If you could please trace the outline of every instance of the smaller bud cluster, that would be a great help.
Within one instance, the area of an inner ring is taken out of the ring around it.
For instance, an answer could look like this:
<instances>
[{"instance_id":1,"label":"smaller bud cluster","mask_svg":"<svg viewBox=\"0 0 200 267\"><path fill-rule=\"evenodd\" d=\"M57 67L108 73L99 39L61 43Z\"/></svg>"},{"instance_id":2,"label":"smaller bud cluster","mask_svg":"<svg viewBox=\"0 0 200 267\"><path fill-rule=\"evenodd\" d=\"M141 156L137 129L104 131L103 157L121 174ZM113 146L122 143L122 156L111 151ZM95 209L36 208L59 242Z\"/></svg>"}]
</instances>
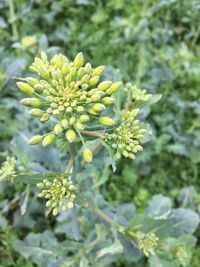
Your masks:
<instances>
[{"instance_id":1,"label":"smaller bud cluster","mask_svg":"<svg viewBox=\"0 0 200 267\"><path fill-rule=\"evenodd\" d=\"M132 101L137 102L144 102L150 99L153 96L150 94L148 94L146 90L142 90L140 89L136 86L131 84L132 83L127 83L126 86L126 90L130 91L131 93Z\"/></svg>"},{"instance_id":2,"label":"smaller bud cluster","mask_svg":"<svg viewBox=\"0 0 200 267\"><path fill-rule=\"evenodd\" d=\"M128 158L135 159L135 155L138 151L142 151L143 149L141 145L140 144L141 139L142 139L145 132L145 129L141 128L142 123L138 120L135 120L136 115L139 113L139 109L135 109L130 112L126 112L123 116L120 125L116 128L115 128L113 133L110 134L108 133L105 134L104 137L105 142L109 145L115 150L116 150L116 156L117 158L121 158L121 156Z\"/></svg>"},{"instance_id":3,"label":"smaller bud cluster","mask_svg":"<svg viewBox=\"0 0 200 267\"><path fill-rule=\"evenodd\" d=\"M0 171L0 181L4 181L13 182L14 178L16 174L16 159L13 157L7 157L5 162L3 163L1 168Z\"/></svg>"},{"instance_id":4,"label":"smaller bud cluster","mask_svg":"<svg viewBox=\"0 0 200 267\"><path fill-rule=\"evenodd\" d=\"M74 200L76 196L76 188L73 184L70 178L58 177L60 178L57 178L52 181L45 180L41 183L37 184L38 187L42 189L42 192L38 195L39 197L48 199L46 203L46 207L52 207L53 209L53 214L55 217L58 213L59 206L63 209L63 210L73 208L74 204Z\"/></svg>"},{"instance_id":5,"label":"smaller bud cluster","mask_svg":"<svg viewBox=\"0 0 200 267\"><path fill-rule=\"evenodd\" d=\"M175 248L174 248L172 252L173 252L174 255L177 260L182 266L186 266L187 265L188 257L188 252L187 254L188 249L184 246L179 246Z\"/></svg>"},{"instance_id":6,"label":"smaller bud cluster","mask_svg":"<svg viewBox=\"0 0 200 267\"><path fill-rule=\"evenodd\" d=\"M148 257L155 254L155 250L158 244L159 239L158 238L154 233L145 234L140 232L138 232L137 243L138 247L144 254L144 255Z\"/></svg>"}]
</instances>

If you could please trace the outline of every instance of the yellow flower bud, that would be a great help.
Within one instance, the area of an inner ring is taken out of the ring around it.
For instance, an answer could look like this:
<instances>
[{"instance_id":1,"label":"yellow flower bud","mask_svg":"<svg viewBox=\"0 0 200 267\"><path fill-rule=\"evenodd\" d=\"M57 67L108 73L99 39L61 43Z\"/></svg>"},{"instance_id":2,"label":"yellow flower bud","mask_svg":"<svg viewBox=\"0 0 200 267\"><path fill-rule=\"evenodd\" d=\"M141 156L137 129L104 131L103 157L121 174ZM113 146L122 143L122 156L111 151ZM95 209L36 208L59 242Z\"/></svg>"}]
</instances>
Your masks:
<instances>
[{"instance_id":1,"label":"yellow flower bud","mask_svg":"<svg viewBox=\"0 0 200 267\"><path fill-rule=\"evenodd\" d=\"M53 210L53 216L56 216L58 213L58 208L56 206Z\"/></svg>"},{"instance_id":2,"label":"yellow flower bud","mask_svg":"<svg viewBox=\"0 0 200 267\"><path fill-rule=\"evenodd\" d=\"M57 135L63 132L63 129L60 123L56 124L54 127L54 131L56 135Z\"/></svg>"},{"instance_id":3,"label":"yellow flower bud","mask_svg":"<svg viewBox=\"0 0 200 267\"><path fill-rule=\"evenodd\" d=\"M110 97L105 97L102 99L102 103L105 105L109 105L114 103L115 102L114 98Z\"/></svg>"},{"instance_id":4,"label":"yellow flower bud","mask_svg":"<svg viewBox=\"0 0 200 267\"><path fill-rule=\"evenodd\" d=\"M76 133L71 129L70 129L66 132L65 136L67 140L71 143L73 143L76 137Z\"/></svg>"},{"instance_id":5,"label":"yellow flower bud","mask_svg":"<svg viewBox=\"0 0 200 267\"><path fill-rule=\"evenodd\" d=\"M61 124L64 129L68 128L68 126L69 124L67 119L62 119L61 122Z\"/></svg>"},{"instance_id":6,"label":"yellow flower bud","mask_svg":"<svg viewBox=\"0 0 200 267\"><path fill-rule=\"evenodd\" d=\"M87 83L89 80L90 76L87 74L85 74L82 78L82 80L81 78L82 83Z\"/></svg>"},{"instance_id":7,"label":"yellow flower bud","mask_svg":"<svg viewBox=\"0 0 200 267\"><path fill-rule=\"evenodd\" d=\"M105 67L103 66L99 66L93 70L92 74L93 78L95 76L100 76L103 72Z\"/></svg>"},{"instance_id":8,"label":"yellow flower bud","mask_svg":"<svg viewBox=\"0 0 200 267\"><path fill-rule=\"evenodd\" d=\"M85 123L89 120L89 116L87 115L81 115L79 119L81 123Z\"/></svg>"},{"instance_id":9,"label":"yellow flower bud","mask_svg":"<svg viewBox=\"0 0 200 267\"><path fill-rule=\"evenodd\" d=\"M26 106L35 107L40 107L42 105L42 101L41 103L40 99L36 98L25 98L21 100L21 103Z\"/></svg>"},{"instance_id":10,"label":"yellow flower bud","mask_svg":"<svg viewBox=\"0 0 200 267\"><path fill-rule=\"evenodd\" d=\"M87 112L91 115L97 115L99 113L95 112L91 107Z\"/></svg>"},{"instance_id":11,"label":"yellow flower bud","mask_svg":"<svg viewBox=\"0 0 200 267\"><path fill-rule=\"evenodd\" d=\"M92 109L96 112L98 113L103 111L104 109L105 111L105 106L104 105L100 103L97 103L93 105Z\"/></svg>"},{"instance_id":12,"label":"yellow flower bud","mask_svg":"<svg viewBox=\"0 0 200 267\"><path fill-rule=\"evenodd\" d=\"M105 126L114 126L115 123L114 120L108 117L100 117L99 121L100 123L101 124Z\"/></svg>"},{"instance_id":13,"label":"yellow flower bud","mask_svg":"<svg viewBox=\"0 0 200 267\"><path fill-rule=\"evenodd\" d=\"M78 110L76 111L80 113L84 111L84 107L82 106L77 106L76 110Z\"/></svg>"},{"instance_id":14,"label":"yellow flower bud","mask_svg":"<svg viewBox=\"0 0 200 267\"><path fill-rule=\"evenodd\" d=\"M111 94L118 90L122 84L122 82L120 81L114 83L107 89L106 93L108 94Z\"/></svg>"},{"instance_id":15,"label":"yellow flower bud","mask_svg":"<svg viewBox=\"0 0 200 267\"><path fill-rule=\"evenodd\" d=\"M44 114L43 110L39 109L31 109L29 112L30 115L34 117L38 117L42 116L43 112Z\"/></svg>"},{"instance_id":16,"label":"yellow flower bud","mask_svg":"<svg viewBox=\"0 0 200 267\"><path fill-rule=\"evenodd\" d=\"M90 86L93 86L97 84L99 80L99 76L95 76L91 78L89 82Z\"/></svg>"},{"instance_id":17,"label":"yellow flower bud","mask_svg":"<svg viewBox=\"0 0 200 267\"><path fill-rule=\"evenodd\" d=\"M18 88L24 93L30 95L32 95L34 91L34 88L28 84L24 82L18 82L16 83Z\"/></svg>"},{"instance_id":18,"label":"yellow flower bud","mask_svg":"<svg viewBox=\"0 0 200 267\"><path fill-rule=\"evenodd\" d=\"M98 86L98 89L102 91L106 90L112 83L111 81L105 81L101 82Z\"/></svg>"},{"instance_id":19,"label":"yellow flower bud","mask_svg":"<svg viewBox=\"0 0 200 267\"><path fill-rule=\"evenodd\" d=\"M84 130L84 126L81 122L77 121L75 125L78 130Z\"/></svg>"},{"instance_id":20,"label":"yellow flower bud","mask_svg":"<svg viewBox=\"0 0 200 267\"><path fill-rule=\"evenodd\" d=\"M32 137L28 142L30 145L34 145L40 143L42 140L42 136L38 135L36 135Z\"/></svg>"},{"instance_id":21,"label":"yellow flower bud","mask_svg":"<svg viewBox=\"0 0 200 267\"><path fill-rule=\"evenodd\" d=\"M42 114L42 115L40 119L41 122L44 122L49 120L50 119L50 115L46 113Z\"/></svg>"},{"instance_id":22,"label":"yellow flower bud","mask_svg":"<svg viewBox=\"0 0 200 267\"><path fill-rule=\"evenodd\" d=\"M35 90L39 92L42 92L44 90L44 86L41 84L38 84L34 85Z\"/></svg>"},{"instance_id":23,"label":"yellow flower bud","mask_svg":"<svg viewBox=\"0 0 200 267\"><path fill-rule=\"evenodd\" d=\"M74 66L77 68L79 68L83 66L84 62L84 57L82 53L83 52L81 52L77 54L74 60Z\"/></svg>"},{"instance_id":24,"label":"yellow flower bud","mask_svg":"<svg viewBox=\"0 0 200 267\"><path fill-rule=\"evenodd\" d=\"M138 115L139 111L138 107L137 109L132 110L130 114L131 117L134 117Z\"/></svg>"},{"instance_id":25,"label":"yellow flower bud","mask_svg":"<svg viewBox=\"0 0 200 267\"><path fill-rule=\"evenodd\" d=\"M92 162L93 158L93 155L91 150L87 148L85 149L84 149L83 153L83 157L85 161L89 163Z\"/></svg>"},{"instance_id":26,"label":"yellow flower bud","mask_svg":"<svg viewBox=\"0 0 200 267\"><path fill-rule=\"evenodd\" d=\"M36 79L32 77L29 77L25 78L26 82L31 86L36 86L34 85L39 84L39 81Z\"/></svg>"},{"instance_id":27,"label":"yellow flower bud","mask_svg":"<svg viewBox=\"0 0 200 267\"><path fill-rule=\"evenodd\" d=\"M44 138L42 142L42 145L45 147L51 144L55 141L55 135L52 133L51 133L46 136Z\"/></svg>"}]
</instances>

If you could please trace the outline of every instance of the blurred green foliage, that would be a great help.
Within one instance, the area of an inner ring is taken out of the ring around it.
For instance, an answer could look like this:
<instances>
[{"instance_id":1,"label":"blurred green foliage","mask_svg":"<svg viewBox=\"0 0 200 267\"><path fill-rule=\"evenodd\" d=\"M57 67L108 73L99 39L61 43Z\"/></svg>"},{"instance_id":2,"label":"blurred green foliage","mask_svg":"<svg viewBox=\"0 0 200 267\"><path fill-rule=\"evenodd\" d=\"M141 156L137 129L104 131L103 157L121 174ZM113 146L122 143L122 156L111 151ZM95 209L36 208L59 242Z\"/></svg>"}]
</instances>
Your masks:
<instances>
[{"instance_id":1,"label":"blurred green foliage","mask_svg":"<svg viewBox=\"0 0 200 267\"><path fill-rule=\"evenodd\" d=\"M58 1L48 0L12 0L8 1L2 0L0 4L0 161L4 162L8 155L16 156L21 169L31 169L40 172L47 170L59 171L64 168L64 154L59 157L57 149L51 148L47 152L27 147L23 142L40 126L35 120L30 120L18 101L20 94L16 89L15 82L12 77L19 76L24 72L28 72L27 66L32 62L34 56L42 49L51 54L60 51L71 58L80 51L96 66L104 63L107 67L107 75L121 77L125 81L131 81L138 86L145 89L150 93L162 93L162 101L153 106L143 109L142 118L147 120L151 126L152 135L144 146L144 152L139 155L135 161L124 160L120 161L118 169L114 175L109 169L105 174L107 178L103 177L101 181L101 190L105 199L115 205L120 205L126 203L134 203L139 213L143 211L154 194L162 194L170 197L174 207L183 207L199 213L200 207L200 184L199 180L200 148L200 23L199 15L200 7L199 0L135 0L62 0ZM17 239L27 239L29 244L36 244L39 240L51 240L56 248L57 241L64 242L63 237L70 228L68 218L48 219L44 218L41 203L33 197L32 192L27 204L26 198L27 190L24 185L8 185L1 182L0 193L0 266L4 267L19 266L29 267L40 266L40 262L34 254L23 253L20 249L20 240L14 250L12 244ZM91 259L87 258L84 253L85 249L78 241L75 245L72 240L65 248L69 253L68 265L63 266L74 266L72 254L78 249L80 255L75 256L81 260L80 266L93 266L88 263ZM143 257L133 266L152 266L174 267L179 266L177 262L165 257L158 258L154 257L148 263ZM200 260L199 241L197 241L197 248L187 252L193 255L187 266L198 267ZM116 257L112 262L97 266L132 266L128 257ZM78 217L86 236L90 239L96 235L95 230L90 232L90 222L84 217ZM26 209L28 204L26 215L21 216L19 210L20 206ZM45 242L41 245L51 254L53 248L47 246ZM109 239L107 243L108 247L114 241ZM199 238L200 234L198 229L195 235ZM54 231L58 237L52 237ZM54 264L48 266L62 266ZM66 260L64 257L60 264ZM58 251L61 256L63 251Z\"/></svg>"}]
</instances>

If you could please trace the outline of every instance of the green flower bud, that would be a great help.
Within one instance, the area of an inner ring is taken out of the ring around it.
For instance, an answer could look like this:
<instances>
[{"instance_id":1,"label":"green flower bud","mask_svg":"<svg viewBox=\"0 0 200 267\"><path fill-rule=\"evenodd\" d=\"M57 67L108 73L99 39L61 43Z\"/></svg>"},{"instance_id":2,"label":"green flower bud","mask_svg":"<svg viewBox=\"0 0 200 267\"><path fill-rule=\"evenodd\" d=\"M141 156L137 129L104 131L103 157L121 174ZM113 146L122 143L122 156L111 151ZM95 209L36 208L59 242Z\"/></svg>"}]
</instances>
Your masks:
<instances>
[{"instance_id":1,"label":"green flower bud","mask_svg":"<svg viewBox=\"0 0 200 267\"><path fill-rule=\"evenodd\" d=\"M82 67L78 70L77 74L79 78L82 78L83 77L85 73L85 69Z\"/></svg>"},{"instance_id":2,"label":"green flower bud","mask_svg":"<svg viewBox=\"0 0 200 267\"><path fill-rule=\"evenodd\" d=\"M101 82L98 86L98 89L102 91L104 91L113 83L110 81L105 81Z\"/></svg>"},{"instance_id":3,"label":"green flower bud","mask_svg":"<svg viewBox=\"0 0 200 267\"><path fill-rule=\"evenodd\" d=\"M105 105L109 105L114 103L115 102L114 98L110 97L105 97L102 99L102 103Z\"/></svg>"},{"instance_id":4,"label":"green flower bud","mask_svg":"<svg viewBox=\"0 0 200 267\"><path fill-rule=\"evenodd\" d=\"M16 83L18 88L24 93L30 95L32 95L34 91L34 88L28 84L23 82L18 82Z\"/></svg>"},{"instance_id":5,"label":"green flower bud","mask_svg":"<svg viewBox=\"0 0 200 267\"><path fill-rule=\"evenodd\" d=\"M68 128L68 126L69 124L67 119L62 119L61 121L61 125L64 129Z\"/></svg>"},{"instance_id":6,"label":"green flower bud","mask_svg":"<svg viewBox=\"0 0 200 267\"><path fill-rule=\"evenodd\" d=\"M39 74L42 78L47 79L50 77L50 74L48 70L43 68L40 68L39 73Z\"/></svg>"},{"instance_id":7,"label":"green flower bud","mask_svg":"<svg viewBox=\"0 0 200 267\"><path fill-rule=\"evenodd\" d=\"M93 158L93 155L91 150L87 148L85 149L84 149L83 153L83 157L85 161L89 163L92 162Z\"/></svg>"},{"instance_id":8,"label":"green flower bud","mask_svg":"<svg viewBox=\"0 0 200 267\"><path fill-rule=\"evenodd\" d=\"M92 77L89 81L90 86L93 86L97 84L99 80L99 76L96 76Z\"/></svg>"},{"instance_id":9,"label":"green flower bud","mask_svg":"<svg viewBox=\"0 0 200 267\"><path fill-rule=\"evenodd\" d=\"M84 125L79 121L77 121L75 125L78 130L84 130Z\"/></svg>"},{"instance_id":10,"label":"green flower bud","mask_svg":"<svg viewBox=\"0 0 200 267\"><path fill-rule=\"evenodd\" d=\"M107 89L106 93L108 94L111 94L118 90L122 84L122 82L120 81L114 83Z\"/></svg>"},{"instance_id":11,"label":"green flower bud","mask_svg":"<svg viewBox=\"0 0 200 267\"><path fill-rule=\"evenodd\" d=\"M76 107L77 112L82 113L84 111L84 107L82 106L77 106L77 109Z\"/></svg>"},{"instance_id":12,"label":"green flower bud","mask_svg":"<svg viewBox=\"0 0 200 267\"><path fill-rule=\"evenodd\" d=\"M92 74L93 78L95 76L100 76L103 72L105 67L103 66L99 66L93 70Z\"/></svg>"},{"instance_id":13,"label":"green flower bud","mask_svg":"<svg viewBox=\"0 0 200 267\"><path fill-rule=\"evenodd\" d=\"M99 113L95 112L91 107L87 112L91 115L97 115Z\"/></svg>"},{"instance_id":14,"label":"green flower bud","mask_svg":"<svg viewBox=\"0 0 200 267\"><path fill-rule=\"evenodd\" d=\"M73 125L76 121L75 117L70 117L69 122L70 125Z\"/></svg>"},{"instance_id":15,"label":"green flower bud","mask_svg":"<svg viewBox=\"0 0 200 267\"><path fill-rule=\"evenodd\" d=\"M41 58L43 61L47 61L48 60L47 55L44 51L41 51L40 56L41 54Z\"/></svg>"},{"instance_id":16,"label":"green flower bud","mask_svg":"<svg viewBox=\"0 0 200 267\"><path fill-rule=\"evenodd\" d=\"M36 79L32 77L29 77L25 78L26 81L29 85L34 87L36 84L39 84L39 81Z\"/></svg>"},{"instance_id":17,"label":"green flower bud","mask_svg":"<svg viewBox=\"0 0 200 267\"><path fill-rule=\"evenodd\" d=\"M130 114L130 116L134 117L138 115L139 111L138 107L137 109L132 110Z\"/></svg>"},{"instance_id":18,"label":"green flower bud","mask_svg":"<svg viewBox=\"0 0 200 267\"><path fill-rule=\"evenodd\" d=\"M44 138L42 142L42 145L45 147L51 144L55 141L55 134L51 133L46 136Z\"/></svg>"},{"instance_id":19,"label":"green flower bud","mask_svg":"<svg viewBox=\"0 0 200 267\"><path fill-rule=\"evenodd\" d=\"M42 103L38 98L25 98L21 100L21 103L26 106L35 107L39 107L43 104Z\"/></svg>"},{"instance_id":20,"label":"green flower bud","mask_svg":"<svg viewBox=\"0 0 200 267\"><path fill-rule=\"evenodd\" d=\"M56 206L53 210L53 216L56 216L58 213L58 208Z\"/></svg>"},{"instance_id":21,"label":"green flower bud","mask_svg":"<svg viewBox=\"0 0 200 267\"><path fill-rule=\"evenodd\" d=\"M93 105L92 109L96 112L98 112L98 113L103 111L104 109L105 111L105 106L104 105L100 103L97 103Z\"/></svg>"},{"instance_id":22,"label":"green flower bud","mask_svg":"<svg viewBox=\"0 0 200 267\"><path fill-rule=\"evenodd\" d=\"M56 135L57 135L63 132L63 129L60 123L56 124L54 127L54 131Z\"/></svg>"},{"instance_id":23,"label":"green flower bud","mask_svg":"<svg viewBox=\"0 0 200 267\"><path fill-rule=\"evenodd\" d=\"M34 145L40 143L42 140L42 136L38 135L36 135L32 137L28 142L30 145Z\"/></svg>"},{"instance_id":24,"label":"green flower bud","mask_svg":"<svg viewBox=\"0 0 200 267\"><path fill-rule=\"evenodd\" d=\"M73 143L76 137L76 133L71 129L70 129L66 132L65 136L68 141L68 142Z\"/></svg>"},{"instance_id":25,"label":"green flower bud","mask_svg":"<svg viewBox=\"0 0 200 267\"><path fill-rule=\"evenodd\" d=\"M89 116L87 115L81 115L79 119L81 123L87 123L85 122L89 121Z\"/></svg>"},{"instance_id":26,"label":"green flower bud","mask_svg":"<svg viewBox=\"0 0 200 267\"><path fill-rule=\"evenodd\" d=\"M81 52L77 54L74 60L74 66L77 68L79 68L83 66L84 62L84 57L82 53L83 52Z\"/></svg>"},{"instance_id":27,"label":"green flower bud","mask_svg":"<svg viewBox=\"0 0 200 267\"><path fill-rule=\"evenodd\" d=\"M114 120L108 117L100 117L99 121L100 123L101 124L105 126L114 126L115 123Z\"/></svg>"},{"instance_id":28,"label":"green flower bud","mask_svg":"<svg viewBox=\"0 0 200 267\"><path fill-rule=\"evenodd\" d=\"M30 115L34 117L38 117L43 116L41 115L45 112L43 110L39 109L31 109L29 112Z\"/></svg>"},{"instance_id":29,"label":"green flower bud","mask_svg":"<svg viewBox=\"0 0 200 267\"><path fill-rule=\"evenodd\" d=\"M44 122L49 120L50 119L50 115L46 113L42 114L42 115L40 119L41 122Z\"/></svg>"},{"instance_id":30,"label":"green flower bud","mask_svg":"<svg viewBox=\"0 0 200 267\"><path fill-rule=\"evenodd\" d=\"M82 78L82 80L81 78L82 83L87 83L89 81L90 77L88 74L85 74Z\"/></svg>"},{"instance_id":31,"label":"green flower bud","mask_svg":"<svg viewBox=\"0 0 200 267\"><path fill-rule=\"evenodd\" d=\"M44 86L40 84L36 84L34 87L36 91L41 92L44 90Z\"/></svg>"}]
</instances>

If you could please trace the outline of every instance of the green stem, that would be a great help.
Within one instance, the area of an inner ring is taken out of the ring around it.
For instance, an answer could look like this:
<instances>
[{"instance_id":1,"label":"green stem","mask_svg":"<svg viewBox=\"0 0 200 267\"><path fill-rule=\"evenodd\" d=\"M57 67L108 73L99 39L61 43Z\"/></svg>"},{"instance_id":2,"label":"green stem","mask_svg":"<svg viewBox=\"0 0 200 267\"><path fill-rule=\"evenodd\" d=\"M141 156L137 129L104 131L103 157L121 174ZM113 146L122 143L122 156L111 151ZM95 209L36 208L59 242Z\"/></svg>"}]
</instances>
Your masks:
<instances>
[{"instance_id":1,"label":"green stem","mask_svg":"<svg viewBox=\"0 0 200 267\"><path fill-rule=\"evenodd\" d=\"M19 36L16 22L16 18L14 4L13 0L9 0L9 9L10 17L10 21L12 28L13 39L16 40L17 40Z\"/></svg>"}]
</instances>

